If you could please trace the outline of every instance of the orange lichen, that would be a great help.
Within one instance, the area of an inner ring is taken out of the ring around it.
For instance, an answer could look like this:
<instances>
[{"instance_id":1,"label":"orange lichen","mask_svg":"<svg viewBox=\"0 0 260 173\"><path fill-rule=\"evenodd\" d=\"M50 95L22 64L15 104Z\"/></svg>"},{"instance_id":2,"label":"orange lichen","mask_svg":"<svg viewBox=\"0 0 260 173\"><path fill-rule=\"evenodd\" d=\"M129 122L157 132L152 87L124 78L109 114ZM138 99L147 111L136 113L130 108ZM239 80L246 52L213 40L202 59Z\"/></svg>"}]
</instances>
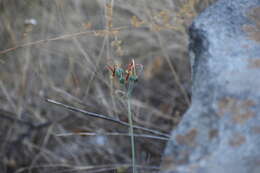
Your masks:
<instances>
[{"instance_id":1,"label":"orange lichen","mask_svg":"<svg viewBox=\"0 0 260 173\"><path fill-rule=\"evenodd\" d=\"M260 58L252 58L254 59L249 59L248 62L248 68L256 69L260 69Z\"/></svg>"},{"instance_id":2,"label":"orange lichen","mask_svg":"<svg viewBox=\"0 0 260 173\"><path fill-rule=\"evenodd\" d=\"M236 114L235 117L234 115L232 119L235 123L239 124L242 124L246 122L248 120L255 116L255 115L256 114L251 111L247 111L247 112L239 114Z\"/></svg>"},{"instance_id":3,"label":"orange lichen","mask_svg":"<svg viewBox=\"0 0 260 173\"><path fill-rule=\"evenodd\" d=\"M229 112L235 109L234 106L236 104L236 100L232 98L228 97L226 97L222 99L218 102L218 109L219 107L218 115L221 116L225 115L226 112Z\"/></svg>"},{"instance_id":4,"label":"orange lichen","mask_svg":"<svg viewBox=\"0 0 260 173\"><path fill-rule=\"evenodd\" d=\"M257 8L254 8L249 12L248 17L249 17L251 21L255 23L255 25L244 25L242 29L246 32L249 38L250 39L255 41L260 42L260 7L255 7Z\"/></svg>"},{"instance_id":5,"label":"orange lichen","mask_svg":"<svg viewBox=\"0 0 260 173\"><path fill-rule=\"evenodd\" d=\"M260 134L260 126L254 126L252 129L253 133L258 134Z\"/></svg>"},{"instance_id":6,"label":"orange lichen","mask_svg":"<svg viewBox=\"0 0 260 173\"><path fill-rule=\"evenodd\" d=\"M255 116L255 114L251 109L252 107L256 105L252 100L241 100L229 97L227 97L222 99L218 102L219 112L218 110L218 115L222 116L226 114L228 114L232 116L232 121L238 124L243 124L248 120Z\"/></svg>"},{"instance_id":7,"label":"orange lichen","mask_svg":"<svg viewBox=\"0 0 260 173\"><path fill-rule=\"evenodd\" d=\"M197 129L194 128L190 130L187 134L183 135L178 135L176 136L176 140L179 144L184 145L190 146L191 147L195 145L196 144L196 140L195 140L197 136L198 132L197 133Z\"/></svg>"},{"instance_id":8,"label":"orange lichen","mask_svg":"<svg viewBox=\"0 0 260 173\"><path fill-rule=\"evenodd\" d=\"M237 133L233 135L232 136L232 137L229 141L229 145L233 147L237 147L240 146L246 142L246 137L241 135L242 134Z\"/></svg>"}]
</instances>

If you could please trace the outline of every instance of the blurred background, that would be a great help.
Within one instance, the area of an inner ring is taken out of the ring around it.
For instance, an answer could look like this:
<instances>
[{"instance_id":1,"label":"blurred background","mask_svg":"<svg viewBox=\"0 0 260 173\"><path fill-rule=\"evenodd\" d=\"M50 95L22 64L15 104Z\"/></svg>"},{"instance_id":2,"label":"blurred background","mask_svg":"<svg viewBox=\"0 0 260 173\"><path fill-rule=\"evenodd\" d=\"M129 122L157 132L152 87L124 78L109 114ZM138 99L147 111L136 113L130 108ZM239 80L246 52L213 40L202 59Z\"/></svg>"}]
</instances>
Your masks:
<instances>
[{"instance_id":1,"label":"blurred background","mask_svg":"<svg viewBox=\"0 0 260 173\"><path fill-rule=\"evenodd\" d=\"M132 94L132 111L134 124L170 135L170 131L178 124L182 115L190 105L191 87L191 73L188 55L188 28L194 18L204 9L211 4L214 0L163 0L157 1L147 0L37 0L0 0L0 7L0 112L0 172L7 173L19 172L23 173L68 172L116 172L120 173L131 172L131 148L129 136L123 134L128 134L128 128L119 124L73 112L45 101L46 97L85 110L101 114L127 122L127 101L125 95L125 89L115 79L111 78L111 74L107 67L117 64L124 68L133 58L137 64L143 64L143 70L138 72L138 80ZM144 137L136 137L137 164L140 172L158 172L164 147L167 142L164 135L164 139L159 139ZM134 130L137 134L156 135L140 130ZM83 136L80 132L88 133Z\"/></svg>"}]
</instances>

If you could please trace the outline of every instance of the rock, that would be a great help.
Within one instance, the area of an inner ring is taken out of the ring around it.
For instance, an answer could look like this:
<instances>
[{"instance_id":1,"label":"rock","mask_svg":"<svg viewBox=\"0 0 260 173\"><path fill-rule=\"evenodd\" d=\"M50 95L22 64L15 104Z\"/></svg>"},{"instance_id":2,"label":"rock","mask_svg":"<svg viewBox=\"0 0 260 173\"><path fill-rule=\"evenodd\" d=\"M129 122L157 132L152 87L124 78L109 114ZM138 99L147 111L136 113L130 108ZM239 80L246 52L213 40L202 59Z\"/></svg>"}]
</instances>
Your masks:
<instances>
[{"instance_id":1,"label":"rock","mask_svg":"<svg viewBox=\"0 0 260 173\"><path fill-rule=\"evenodd\" d=\"M193 23L190 29L190 46L194 59L192 64L193 74L192 102L191 106L176 129L172 133L172 137L167 146L164 155L161 167L161 172L166 173L260 173L260 0L219 0L214 4L203 12Z\"/></svg>"}]
</instances>

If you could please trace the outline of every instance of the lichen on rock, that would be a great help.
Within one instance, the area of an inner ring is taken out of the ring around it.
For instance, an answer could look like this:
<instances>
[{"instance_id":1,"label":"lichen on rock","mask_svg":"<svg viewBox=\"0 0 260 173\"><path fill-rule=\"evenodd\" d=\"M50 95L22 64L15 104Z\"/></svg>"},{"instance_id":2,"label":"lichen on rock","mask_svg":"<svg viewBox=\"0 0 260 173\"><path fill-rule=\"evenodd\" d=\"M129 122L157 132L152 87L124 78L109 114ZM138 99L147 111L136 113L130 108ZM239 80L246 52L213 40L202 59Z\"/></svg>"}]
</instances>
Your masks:
<instances>
[{"instance_id":1,"label":"lichen on rock","mask_svg":"<svg viewBox=\"0 0 260 173\"><path fill-rule=\"evenodd\" d=\"M205 10L193 23L190 28L190 52L192 60L193 85L192 92L192 102L191 106L184 116L178 127L172 133L172 137L165 150L164 157L161 167L161 172L166 173L256 173L260 172L260 152L259 148L260 144L260 69L260 39L259 35L260 31L260 0L218 0L217 2Z\"/></svg>"}]
</instances>

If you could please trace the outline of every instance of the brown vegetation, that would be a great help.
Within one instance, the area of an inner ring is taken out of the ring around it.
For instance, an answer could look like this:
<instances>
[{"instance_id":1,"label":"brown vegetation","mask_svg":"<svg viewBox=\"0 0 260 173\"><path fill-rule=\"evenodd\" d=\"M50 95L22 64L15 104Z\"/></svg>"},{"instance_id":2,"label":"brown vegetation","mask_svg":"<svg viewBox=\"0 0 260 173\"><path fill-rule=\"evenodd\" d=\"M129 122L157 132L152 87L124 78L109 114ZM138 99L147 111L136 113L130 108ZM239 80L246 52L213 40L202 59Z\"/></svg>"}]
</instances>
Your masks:
<instances>
[{"instance_id":1,"label":"brown vegetation","mask_svg":"<svg viewBox=\"0 0 260 173\"><path fill-rule=\"evenodd\" d=\"M128 0L122 1L110 0L104 1L100 0L94 1L79 0L75 1L67 0L41 0L37 1L29 0L20 1L12 0L2 0L0 4L0 41L1 45L0 52L0 117L0 141L0 170L7 173L16 172L50 172L60 171L73 172L95 171L112 172L116 171L122 173L127 172L131 163L129 137L119 133L128 133L128 128L115 123L71 112L67 110L45 102L45 98L51 98L85 110L103 114L127 123L127 107L122 89L111 79L108 71L105 67L114 63L127 64L132 57L140 64L144 64L144 74L139 76L138 83L133 94L133 115L135 124L144 127L167 133L179 122L181 116L189 106L190 88L190 69L187 51L188 39L186 29L196 15L203 9L209 5L210 0L176 0L150 1L146 0L136 1ZM136 136L137 163L141 172L157 172L164 146L167 141ZM65 133L76 133L70 136L56 136ZM141 135L148 134L141 130L134 131ZM93 135L76 135L81 132L86 132Z\"/></svg>"}]
</instances>

